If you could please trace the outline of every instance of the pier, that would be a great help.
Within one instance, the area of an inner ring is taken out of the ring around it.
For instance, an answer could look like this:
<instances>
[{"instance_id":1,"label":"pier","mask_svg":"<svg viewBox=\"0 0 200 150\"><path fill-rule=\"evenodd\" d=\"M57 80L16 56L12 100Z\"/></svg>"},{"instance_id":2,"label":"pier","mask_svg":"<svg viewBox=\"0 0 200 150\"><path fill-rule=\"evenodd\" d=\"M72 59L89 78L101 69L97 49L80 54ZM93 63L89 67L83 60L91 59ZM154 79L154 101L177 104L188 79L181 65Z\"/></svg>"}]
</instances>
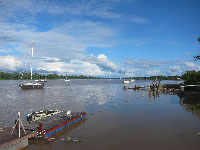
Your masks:
<instances>
[{"instance_id":1,"label":"pier","mask_svg":"<svg viewBox=\"0 0 200 150\"><path fill-rule=\"evenodd\" d=\"M26 135L24 132L22 132L20 138L17 130L14 131L12 135L11 135L13 128L11 127L4 127L6 128L1 128L0 133L0 150L16 150L21 149L27 146L28 146L28 139L36 136L36 132L30 131L26 131Z\"/></svg>"},{"instance_id":2,"label":"pier","mask_svg":"<svg viewBox=\"0 0 200 150\"><path fill-rule=\"evenodd\" d=\"M175 91L179 91L181 89L181 85L179 84L154 84L154 83L150 85L143 85L145 86L140 85L136 85L131 87L132 86L128 86L126 85L122 88L126 89L130 89L137 90L146 89L154 91L159 90L164 90Z\"/></svg>"}]
</instances>

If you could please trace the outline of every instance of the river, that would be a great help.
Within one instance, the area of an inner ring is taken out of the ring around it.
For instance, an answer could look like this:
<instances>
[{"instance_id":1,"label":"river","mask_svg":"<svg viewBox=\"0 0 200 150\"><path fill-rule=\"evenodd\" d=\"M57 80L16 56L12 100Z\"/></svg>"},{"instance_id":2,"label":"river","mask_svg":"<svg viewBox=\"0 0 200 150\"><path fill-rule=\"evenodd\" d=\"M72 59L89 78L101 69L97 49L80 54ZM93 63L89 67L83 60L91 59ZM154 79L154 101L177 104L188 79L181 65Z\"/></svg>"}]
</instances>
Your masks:
<instances>
[{"instance_id":1,"label":"river","mask_svg":"<svg viewBox=\"0 0 200 150\"><path fill-rule=\"evenodd\" d=\"M115 79L111 80L102 79L96 80L71 80L70 82L66 82L63 80L49 80L45 84L44 89L32 90L22 90L17 84L21 81L9 80L0 80L0 111L1 115L0 120L0 127L9 126L14 126L14 122L17 118L17 112L20 111L23 123L26 123L26 115L34 111L49 109L71 110L74 112L79 111L83 111L87 113L87 119L76 127L59 134L53 142L49 143L38 140L32 140L26 149L41 150L51 149L52 150L62 150L66 149L71 150L78 150L82 149L93 150L122 150L120 149L131 150L135 149L142 150L195 150L199 149L200 145L200 116L196 113L191 112L176 94L172 94L156 93L152 93L147 90L134 91L130 89L124 90L122 80ZM134 84L141 85L151 84L153 81L139 81L135 80ZM82 142L68 142L69 137L71 139L78 139Z\"/></svg>"}]
</instances>

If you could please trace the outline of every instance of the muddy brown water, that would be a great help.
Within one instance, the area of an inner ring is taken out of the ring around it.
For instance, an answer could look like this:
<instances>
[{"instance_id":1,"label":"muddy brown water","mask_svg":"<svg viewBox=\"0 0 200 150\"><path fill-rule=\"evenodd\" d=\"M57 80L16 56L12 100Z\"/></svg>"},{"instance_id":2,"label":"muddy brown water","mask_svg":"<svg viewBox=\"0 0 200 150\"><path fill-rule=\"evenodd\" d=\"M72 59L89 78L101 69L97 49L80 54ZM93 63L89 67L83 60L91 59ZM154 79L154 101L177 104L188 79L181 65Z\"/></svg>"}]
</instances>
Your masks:
<instances>
[{"instance_id":1,"label":"muddy brown water","mask_svg":"<svg viewBox=\"0 0 200 150\"><path fill-rule=\"evenodd\" d=\"M25 120L26 114L36 111L48 109L54 109L78 111L83 111L87 112L87 118L73 127L67 128L55 135L55 139L51 143L41 139L33 140L29 141L29 146L24 149L39 150L78 150L82 149L93 150L120 150L122 149L131 150L135 149L142 150L196 150L200 148L200 124L200 116L196 113L190 111L179 97L173 94L151 93L145 91L123 90L122 80L71 80L69 83L62 80L51 80L45 83L45 88L41 90L21 90L18 86L19 81L0 81L0 111L1 115L0 120L0 127L9 126L14 126L14 121L17 117L17 112L20 111L24 124ZM133 83L141 85L152 83L151 81L136 81ZM72 142L75 140L81 140L78 142Z\"/></svg>"}]
</instances>

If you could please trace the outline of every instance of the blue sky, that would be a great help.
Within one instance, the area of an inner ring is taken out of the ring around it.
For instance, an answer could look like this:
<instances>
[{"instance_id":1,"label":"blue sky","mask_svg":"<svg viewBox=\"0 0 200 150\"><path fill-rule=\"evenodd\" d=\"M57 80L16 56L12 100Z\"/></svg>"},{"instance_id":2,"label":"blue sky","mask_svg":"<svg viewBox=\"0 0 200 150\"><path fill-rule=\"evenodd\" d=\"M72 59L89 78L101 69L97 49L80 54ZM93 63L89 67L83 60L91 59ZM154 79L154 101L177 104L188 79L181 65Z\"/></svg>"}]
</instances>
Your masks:
<instances>
[{"instance_id":1,"label":"blue sky","mask_svg":"<svg viewBox=\"0 0 200 150\"><path fill-rule=\"evenodd\" d=\"M200 42L196 41L200 34L200 18L199 14L200 0L108 0L19 0L12 1L4 0L0 0L0 71L28 71L31 63L35 72L56 72L61 74L102 76L101 77L109 76L116 77L122 76L125 69L127 76L175 75L181 75L187 70L200 70L200 61L194 61L193 56L200 53ZM31 55L30 51L32 39L35 41L34 50L34 60L29 59Z\"/></svg>"}]
</instances>

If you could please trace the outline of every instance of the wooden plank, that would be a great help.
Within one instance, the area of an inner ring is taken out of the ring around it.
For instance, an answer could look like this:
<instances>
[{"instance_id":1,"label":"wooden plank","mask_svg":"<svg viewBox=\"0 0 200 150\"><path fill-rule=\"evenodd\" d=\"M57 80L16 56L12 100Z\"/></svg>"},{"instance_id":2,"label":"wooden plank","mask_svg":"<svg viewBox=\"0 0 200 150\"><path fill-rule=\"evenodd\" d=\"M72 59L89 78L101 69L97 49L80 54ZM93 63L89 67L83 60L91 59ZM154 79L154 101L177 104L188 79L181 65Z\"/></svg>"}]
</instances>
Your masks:
<instances>
[{"instance_id":1,"label":"wooden plank","mask_svg":"<svg viewBox=\"0 0 200 150\"><path fill-rule=\"evenodd\" d=\"M12 133L14 134L12 136L11 133L13 129L12 127L6 127L5 129L4 127L2 131L0 131L0 148L2 148L7 146L12 145L21 141L25 139L27 139L35 136L37 134L35 133L30 131L26 131L27 134L25 135L23 131L21 129L21 136L19 139L18 134L16 130Z\"/></svg>"}]
</instances>

